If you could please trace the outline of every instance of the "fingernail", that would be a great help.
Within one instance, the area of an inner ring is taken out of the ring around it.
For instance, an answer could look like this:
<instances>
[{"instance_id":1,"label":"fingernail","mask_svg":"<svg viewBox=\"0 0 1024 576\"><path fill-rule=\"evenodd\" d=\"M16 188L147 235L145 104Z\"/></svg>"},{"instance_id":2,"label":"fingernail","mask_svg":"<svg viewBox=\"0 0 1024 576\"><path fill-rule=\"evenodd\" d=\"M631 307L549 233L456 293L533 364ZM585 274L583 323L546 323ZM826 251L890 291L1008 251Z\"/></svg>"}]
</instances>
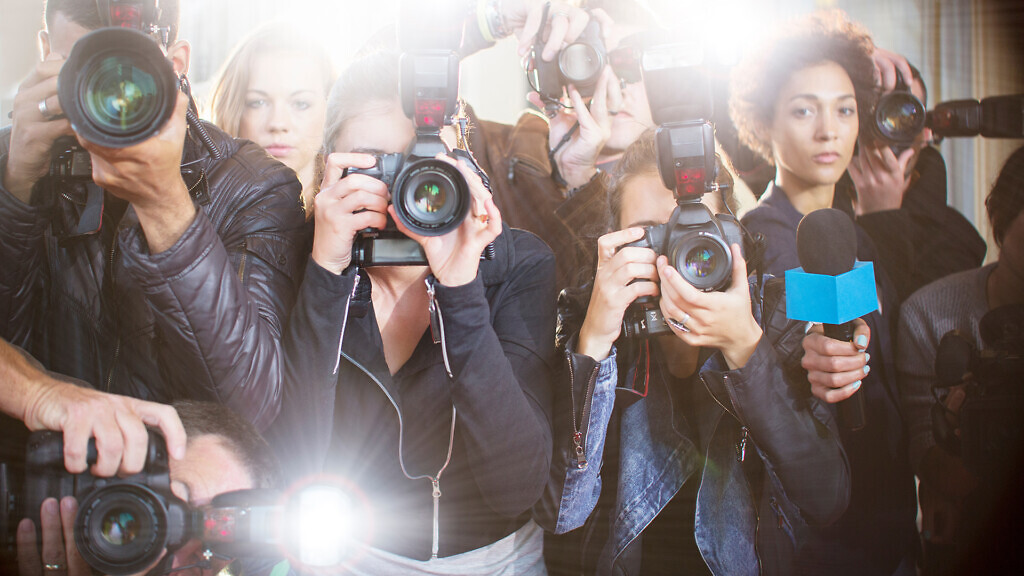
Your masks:
<instances>
[{"instance_id":1,"label":"fingernail","mask_svg":"<svg viewBox=\"0 0 1024 576\"><path fill-rule=\"evenodd\" d=\"M865 353L865 361L866 363L870 361L870 357L871 358L869 353Z\"/></svg>"},{"instance_id":2,"label":"fingernail","mask_svg":"<svg viewBox=\"0 0 1024 576\"><path fill-rule=\"evenodd\" d=\"M47 514L53 515L57 514L58 510L58 506L57 501L53 498L47 498L43 503L43 512Z\"/></svg>"},{"instance_id":3,"label":"fingernail","mask_svg":"<svg viewBox=\"0 0 1024 576\"><path fill-rule=\"evenodd\" d=\"M865 365L863 369L864 374L867 375L870 371L870 367L871 366Z\"/></svg>"},{"instance_id":4,"label":"fingernail","mask_svg":"<svg viewBox=\"0 0 1024 576\"><path fill-rule=\"evenodd\" d=\"M61 507L63 511L68 512L72 511L75 505L75 500L71 497L66 497L61 500Z\"/></svg>"},{"instance_id":5,"label":"fingernail","mask_svg":"<svg viewBox=\"0 0 1024 576\"><path fill-rule=\"evenodd\" d=\"M858 381L850 385L850 389L855 392L856 391L861 387L862 381Z\"/></svg>"},{"instance_id":6,"label":"fingernail","mask_svg":"<svg viewBox=\"0 0 1024 576\"><path fill-rule=\"evenodd\" d=\"M856 345L860 348L866 348L867 344L867 337L864 335L859 335L856 339Z\"/></svg>"},{"instance_id":7,"label":"fingernail","mask_svg":"<svg viewBox=\"0 0 1024 576\"><path fill-rule=\"evenodd\" d=\"M27 518L23 518L18 524L17 528L19 532L24 533L28 533L32 532L34 527L32 521Z\"/></svg>"}]
</instances>

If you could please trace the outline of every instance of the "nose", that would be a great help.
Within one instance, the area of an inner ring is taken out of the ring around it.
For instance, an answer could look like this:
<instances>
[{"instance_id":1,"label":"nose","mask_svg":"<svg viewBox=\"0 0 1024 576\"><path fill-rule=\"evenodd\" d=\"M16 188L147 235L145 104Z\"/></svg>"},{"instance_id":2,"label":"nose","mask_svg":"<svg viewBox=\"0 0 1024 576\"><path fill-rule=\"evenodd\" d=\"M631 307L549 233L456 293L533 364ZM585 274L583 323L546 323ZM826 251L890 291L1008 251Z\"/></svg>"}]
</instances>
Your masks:
<instances>
[{"instance_id":1,"label":"nose","mask_svg":"<svg viewBox=\"0 0 1024 576\"><path fill-rule=\"evenodd\" d=\"M287 132L290 124L290 119L288 115L287 107L279 104L272 104L268 127L271 132Z\"/></svg>"},{"instance_id":2,"label":"nose","mask_svg":"<svg viewBox=\"0 0 1024 576\"><path fill-rule=\"evenodd\" d=\"M817 133L816 135L819 140L826 141L834 140L837 136L837 130L838 122L834 114L828 113L818 115Z\"/></svg>"}]
</instances>

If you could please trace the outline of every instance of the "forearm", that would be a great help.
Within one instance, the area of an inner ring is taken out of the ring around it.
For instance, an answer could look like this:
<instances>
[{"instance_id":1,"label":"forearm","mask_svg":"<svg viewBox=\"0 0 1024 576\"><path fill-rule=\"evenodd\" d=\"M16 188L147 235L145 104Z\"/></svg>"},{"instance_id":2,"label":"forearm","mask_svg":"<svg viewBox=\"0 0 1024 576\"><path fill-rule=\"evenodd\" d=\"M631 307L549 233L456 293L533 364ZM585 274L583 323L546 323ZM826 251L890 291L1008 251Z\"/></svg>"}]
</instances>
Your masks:
<instances>
[{"instance_id":1,"label":"forearm","mask_svg":"<svg viewBox=\"0 0 1024 576\"><path fill-rule=\"evenodd\" d=\"M241 247L238 264L234 265L227 249L204 214L199 214L174 246L158 254L148 254L138 230L132 230L120 239L125 266L144 292L152 308L158 329L174 351L176 374L186 374L193 384L215 391L220 399L262 429L276 416L279 406L283 359L281 349L282 323L293 301L294 289L291 277ZM282 243L288 240L274 232L264 231L259 235L277 237Z\"/></svg>"},{"instance_id":2,"label":"forearm","mask_svg":"<svg viewBox=\"0 0 1024 576\"><path fill-rule=\"evenodd\" d=\"M140 225L145 235L150 254L159 254L169 249L176 244L189 228L194 220L197 212L184 181L179 178L172 186L173 190L168 190L165 196L161 195L162 201L157 205L150 206L144 205L134 205Z\"/></svg>"},{"instance_id":3,"label":"forearm","mask_svg":"<svg viewBox=\"0 0 1024 576\"><path fill-rule=\"evenodd\" d=\"M850 492L849 468L834 422L829 412L814 399L796 393L796 388L785 377L771 345L763 338L750 360L741 370L721 372L706 369L701 373L712 393L719 397L724 389L738 418L747 428L770 474L776 476L790 500L799 507L805 519L811 524L826 525L834 521L846 510Z\"/></svg>"},{"instance_id":4,"label":"forearm","mask_svg":"<svg viewBox=\"0 0 1024 576\"><path fill-rule=\"evenodd\" d=\"M534 508L534 518L546 530L559 534L567 532L583 525L594 509L600 496L603 455L609 422L614 406L617 365L615 351L599 363L588 357L573 352L571 340L564 360L566 368L556 390L554 421L554 453L548 484L541 498Z\"/></svg>"},{"instance_id":5,"label":"forearm","mask_svg":"<svg viewBox=\"0 0 1024 576\"><path fill-rule=\"evenodd\" d=\"M5 341L0 340L0 386L2 390L0 394L0 411L9 416L24 422L29 407L32 403L45 374L41 367L33 363L27 355Z\"/></svg>"},{"instance_id":6,"label":"forearm","mask_svg":"<svg viewBox=\"0 0 1024 576\"><path fill-rule=\"evenodd\" d=\"M0 269L0 317L5 319L0 336L19 346L27 345L31 329L32 317L38 292L35 288L39 283L39 278L46 270L43 260L45 253L45 232L51 211L24 203L15 197L0 182L0 220L4 221L0 229L0 261L3 265ZM1 165L6 159L0 158Z\"/></svg>"}]
</instances>

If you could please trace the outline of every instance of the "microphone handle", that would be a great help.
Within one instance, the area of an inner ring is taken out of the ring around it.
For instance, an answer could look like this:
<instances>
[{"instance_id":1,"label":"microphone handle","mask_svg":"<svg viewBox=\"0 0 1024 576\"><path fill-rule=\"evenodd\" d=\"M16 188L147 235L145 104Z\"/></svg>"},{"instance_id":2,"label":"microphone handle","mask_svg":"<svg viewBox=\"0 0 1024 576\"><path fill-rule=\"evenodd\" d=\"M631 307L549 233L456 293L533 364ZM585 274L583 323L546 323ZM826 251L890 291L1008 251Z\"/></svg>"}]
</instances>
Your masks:
<instances>
[{"instance_id":1,"label":"microphone handle","mask_svg":"<svg viewBox=\"0 0 1024 576\"><path fill-rule=\"evenodd\" d=\"M851 397L838 403L839 422L846 430L855 431L863 429L866 425L865 401L862 390L858 390ZM836 340L852 342L854 333L854 325L852 321L840 325L824 324L824 334L828 337Z\"/></svg>"}]
</instances>

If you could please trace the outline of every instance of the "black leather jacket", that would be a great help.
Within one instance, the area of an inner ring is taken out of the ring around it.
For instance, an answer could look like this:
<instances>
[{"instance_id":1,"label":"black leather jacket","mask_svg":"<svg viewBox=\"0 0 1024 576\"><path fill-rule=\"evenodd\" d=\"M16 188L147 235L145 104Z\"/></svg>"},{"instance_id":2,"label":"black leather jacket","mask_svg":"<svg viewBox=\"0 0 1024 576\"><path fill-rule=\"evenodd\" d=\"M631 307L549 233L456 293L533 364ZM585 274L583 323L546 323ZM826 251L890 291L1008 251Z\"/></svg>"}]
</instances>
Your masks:
<instances>
[{"instance_id":1,"label":"black leather jacket","mask_svg":"<svg viewBox=\"0 0 1024 576\"><path fill-rule=\"evenodd\" d=\"M293 172L250 142L234 139L210 124L205 125L222 157L215 160L190 129L183 152L182 173L198 209L194 222L168 251L151 255L133 209L107 193L101 231L87 236L61 240L62 230L73 229L82 211L85 186L78 183L53 192L37 184L30 205L21 202L0 184L0 336L27 350L51 370L86 381L101 390L162 402L188 398L222 401L262 428L271 422L279 410L282 373L281 328L295 298L297 274L303 261L303 214L298 201L300 186ZM11 133L9 129L0 132L0 179L6 166Z\"/></svg>"}]
</instances>

